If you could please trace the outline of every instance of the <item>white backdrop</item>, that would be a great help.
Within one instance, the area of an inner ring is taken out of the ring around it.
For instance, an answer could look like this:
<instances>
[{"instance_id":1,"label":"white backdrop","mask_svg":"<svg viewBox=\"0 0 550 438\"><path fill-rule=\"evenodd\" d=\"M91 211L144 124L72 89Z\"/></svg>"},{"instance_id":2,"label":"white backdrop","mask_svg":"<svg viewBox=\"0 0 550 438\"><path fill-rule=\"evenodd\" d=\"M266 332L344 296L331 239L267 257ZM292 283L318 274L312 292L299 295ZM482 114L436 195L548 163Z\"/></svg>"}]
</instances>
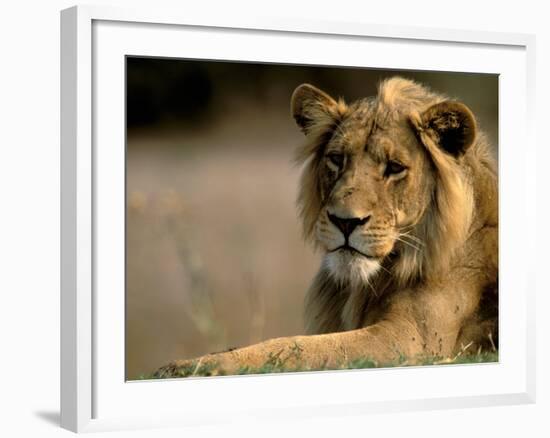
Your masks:
<instances>
[{"instance_id":1,"label":"white backdrop","mask_svg":"<svg viewBox=\"0 0 550 438\"><path fill-rule=\"evenodd\" d=\"M0 387L0 433L4 436L61 436L70 434L58 428L59 371L59 10L72 5L70 1L52 0L48 1L28 0L3 6L0 18L0 146L3 156L0 162L0 291L2 299L0 309L1 356L0 370L3 381ZM295 436L316 434L320 436L373 435L462 437L466 434L509 436L549 436L550 381L546 372L549 368L550 346L546 334L550 332L549 318L544 318L543 313L550 303L546 288L539 280L537 301L538 321L538 403L530 406L490 408L309 420L290 423L242 425L242 431L234 427L205 427L194 431L170 430L114 433L106 436L238 436ZM452 2L396 0L375 5L364 0L356 2L341 0L337 2L279 0L269 3L240 0L191 2L156 0L154 4L159 7L199 7L206 10L216 8L228 15L244 13L322 19L455 28L537 33L537 120L543 124L549 116L548 105L542 105L550 96L547 80L550 76L550 36L544 2L527 0L515 3L513 8L504 9L503 2L462 0L454 8ZM545 132L539 128L539 156L531 162L539 177L539 233L549 221L549 210L544 200L548 182L546 164L550 162ZM151 2L126 0L122 1L98 1L94 3L130 6L146 5ZM533 259L541 275L547 271L547 255L540 250L539 260ZM548 236L540 234L539 248L550 246Z\"/></svg>"}]
</instances>

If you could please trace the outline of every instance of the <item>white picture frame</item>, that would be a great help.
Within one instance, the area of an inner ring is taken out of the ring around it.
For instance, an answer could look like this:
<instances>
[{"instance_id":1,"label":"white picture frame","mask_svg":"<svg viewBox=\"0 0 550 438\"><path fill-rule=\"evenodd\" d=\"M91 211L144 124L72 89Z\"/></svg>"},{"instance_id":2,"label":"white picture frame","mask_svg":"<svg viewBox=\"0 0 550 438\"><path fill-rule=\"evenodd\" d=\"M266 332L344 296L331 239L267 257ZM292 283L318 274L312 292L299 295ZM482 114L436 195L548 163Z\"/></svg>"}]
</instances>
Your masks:
<instances>
[{"instance_id":1,"label":"white picture frame","mask_svg":"<svg viewBox=\"0 0 550 438\"><path fill-rule=\"evenodd\" d=\"M106 7L78 6L61 12L61 426L75 432L230 422L249 418L302 417L462 407L528 403L535 401L535 352L534 269L519 257L535 244L535 183L534 167L528 167L524 157L535 150L532 122L534 106L534 35L385 26L360 23L298 21L291 18L249 17L228 20L222 16L152 10L130 10ZM123 96L123 57L133 55L260 61L267 55L272 62L323 64L486 72L500 74L500 203L501 303L501 348L499 364L314 373L137 382L125 382L120 363L123 345L124 241L120 239L121 178L124 172ZM346 48L370 47L371 60L355 59ZM316 48L323 46L334 44L332 55ZM291 47L309 47L308 58ZM363 384L369 391L346 391ZM521 222L523 226L521 239L516 232ZM192 37L192 44L180 44Z\"/></svg>"}]
</instances>

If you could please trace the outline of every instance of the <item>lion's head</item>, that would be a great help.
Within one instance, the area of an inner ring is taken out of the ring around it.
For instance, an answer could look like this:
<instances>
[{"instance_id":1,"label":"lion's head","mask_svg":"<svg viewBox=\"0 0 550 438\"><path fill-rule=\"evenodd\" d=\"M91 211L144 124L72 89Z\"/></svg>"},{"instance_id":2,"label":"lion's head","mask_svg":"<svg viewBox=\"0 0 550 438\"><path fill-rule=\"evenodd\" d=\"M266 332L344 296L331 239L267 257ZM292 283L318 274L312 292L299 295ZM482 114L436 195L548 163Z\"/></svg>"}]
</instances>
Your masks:
<instances>
[{"instance_id":1,"label":"lion's head","mask_svg":"<svg viewBox=\"0 0 550 438\"><path fill-rule=\"evenodd\" d=\"M306 136L306 143L298 150L297 161L306 163L302 177L298 201L305 236L313 241L324 252L324 268L334 280L340 283L365 284L379 269L390 270L395 280L403 286L445 266L456 249L464 242L470 226L474 200L468 174L461 161L476 139L476 123L471 111L463 104L433 93L415 82L397 77L381 82L377 96L347 104L308 84L301 85L294 92L291 102L291 114Z\"/></svg>"}]
</instances>

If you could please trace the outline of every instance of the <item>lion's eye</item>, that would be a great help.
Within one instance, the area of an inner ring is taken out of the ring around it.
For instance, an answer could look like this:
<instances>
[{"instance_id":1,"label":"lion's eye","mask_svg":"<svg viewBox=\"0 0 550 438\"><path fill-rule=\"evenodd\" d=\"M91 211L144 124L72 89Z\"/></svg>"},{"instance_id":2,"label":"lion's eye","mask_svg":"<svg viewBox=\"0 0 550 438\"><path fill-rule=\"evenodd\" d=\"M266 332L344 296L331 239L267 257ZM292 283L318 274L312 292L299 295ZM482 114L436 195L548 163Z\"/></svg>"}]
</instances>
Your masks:
<instances>
[{"instance_id":1,"label":"lion's eye","mask_svg":"<svg viewBox=\"0 0 550 438\"><path fill-rule=\"evenodd\" d=\"M391 160L387 162L387 163L385 171L385 176L396 175L400 174L406 170L406 167L397 161Z\"/></svg>"},{"instance_id":2,"label":"lion's eye","mask_svg":"<svg viewBox=\"0 0 550 438\"><path fill-rule=\"evenodd\" d=\"M344 155L339 153L329 153L327 156L329 163L336 167L338 169L342 168L342 167L344 163Z\"/></svg>"}]
</instances>

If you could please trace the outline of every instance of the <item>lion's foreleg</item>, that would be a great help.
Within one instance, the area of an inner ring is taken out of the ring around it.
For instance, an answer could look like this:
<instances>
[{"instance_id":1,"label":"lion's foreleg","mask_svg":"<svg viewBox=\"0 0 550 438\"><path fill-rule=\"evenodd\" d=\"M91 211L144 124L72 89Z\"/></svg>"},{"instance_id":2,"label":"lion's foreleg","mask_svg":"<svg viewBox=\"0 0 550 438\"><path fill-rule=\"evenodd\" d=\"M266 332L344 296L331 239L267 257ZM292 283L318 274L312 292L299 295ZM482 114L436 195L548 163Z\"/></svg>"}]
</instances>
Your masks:
<instances>
[{"instance_id":1,"label":"lion's foreleg","mask_svg":"<svg viewBox=\"0 0 550 438\"><path fill-rule=\"evenodd\" d=\"M390 364L400 358L413 356L421 352L422 341L414 327L398 326L385 321L369 327L351 331L318 335L289 337L272 339L258 344L226 352L207 355L194 360L177 361L157 371L162 377L204 375L205 371L210 374L234 374L239 373L347 368L356 361L367 360L372 361L379 365Z\"/></svg>"}]
</instances>

